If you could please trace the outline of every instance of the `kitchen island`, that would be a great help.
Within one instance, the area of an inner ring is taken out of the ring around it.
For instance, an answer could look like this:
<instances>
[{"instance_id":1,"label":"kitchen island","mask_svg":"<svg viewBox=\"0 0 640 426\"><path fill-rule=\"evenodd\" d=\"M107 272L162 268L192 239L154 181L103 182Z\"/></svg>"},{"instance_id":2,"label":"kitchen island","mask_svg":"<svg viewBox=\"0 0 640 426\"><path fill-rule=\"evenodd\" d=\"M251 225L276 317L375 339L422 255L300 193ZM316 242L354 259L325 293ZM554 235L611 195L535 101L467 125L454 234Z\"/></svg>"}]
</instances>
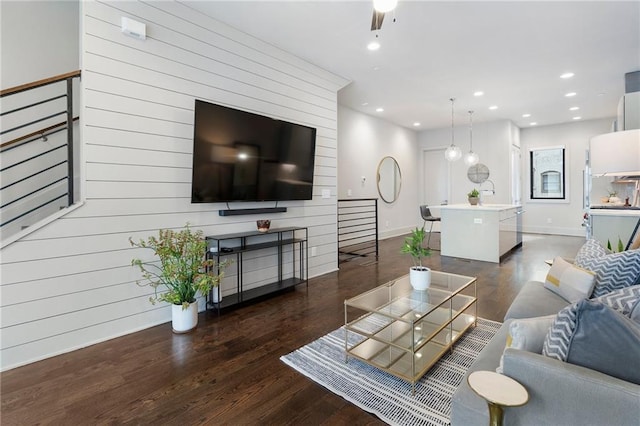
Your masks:
<instances>
[{"instance_id":1,"label":"kitchen island","mask_svg":"<svg viewBox=\"0 0 640 426\"><path fill-rule=\"evenodd\" d=\"M441 220L441 255L476 260L499 263L501 259L512 250L522 245L522 206L510 204L490 204L474 206L467 204L439 205Z\"/></svg>"}]
</instances>

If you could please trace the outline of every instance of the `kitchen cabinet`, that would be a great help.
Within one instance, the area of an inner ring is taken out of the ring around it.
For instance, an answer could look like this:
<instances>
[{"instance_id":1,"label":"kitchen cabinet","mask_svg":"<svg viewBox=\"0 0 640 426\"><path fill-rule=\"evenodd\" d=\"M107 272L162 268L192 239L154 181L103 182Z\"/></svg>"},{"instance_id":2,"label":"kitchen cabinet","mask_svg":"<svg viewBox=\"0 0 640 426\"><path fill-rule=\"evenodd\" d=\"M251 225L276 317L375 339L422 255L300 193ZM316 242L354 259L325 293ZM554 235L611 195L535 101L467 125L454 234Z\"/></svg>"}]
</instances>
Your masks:
<instances>
[{"instance_id":1,"label":"kitchen cabinet","mask_svg":"<svg viewBox=\"0 0 640 426\"><path fill-rule=\"evenodd\" d=\"M522 245L522 223L521 219L523 211L520 205L503 204L489 204L478 206L473 206L466 204L439 206L441 219L441 255L476 260L499 263L510 251Z\"/></svg>"},{"instance_id":2,"label":"kitchen cabinet","mask_svg":"<svg viewBox=\"0 0 640 426\"><path fill-rule=\"evenodd\" d=\"M615 132L596 136L590 139L590 163L592 176L611 176L640 175L640 129L634 129L625 131Z\"/></svg>"},{"instance_id":3,"label":"kitchen cabinet","mask_svg":"<svg viewBox=\"0 0 640 426\"><path fill-rule=\"evenodd\" d=\"M617 247L618 239L620 239L625 247L633 236L634 240L637 235L636 225L640 219L640 210L590 209L589 212L591 232L592 238L596 239L605 246L609 240L612 246L617 252ZM636 235L632 235L636 229Z\"/></svg>"}]
</instances>

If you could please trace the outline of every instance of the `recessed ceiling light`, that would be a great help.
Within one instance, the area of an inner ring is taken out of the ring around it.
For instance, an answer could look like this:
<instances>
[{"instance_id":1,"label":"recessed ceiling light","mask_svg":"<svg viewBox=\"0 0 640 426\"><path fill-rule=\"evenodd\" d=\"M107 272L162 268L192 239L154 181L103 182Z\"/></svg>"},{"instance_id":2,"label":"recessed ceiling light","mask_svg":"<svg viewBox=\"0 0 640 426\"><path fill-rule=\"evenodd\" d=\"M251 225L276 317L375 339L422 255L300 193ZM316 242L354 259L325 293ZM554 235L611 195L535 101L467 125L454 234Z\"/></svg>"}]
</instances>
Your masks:
<instances>
[{"instance_id":1,"label":"recessed ceiling light","mask_svg":"<svg viewBox=\"0 0 640 426\"><path fill-rule=\"evenodd\" d=\"M379 66L375 66L372 68L374 71L377 71L381 68Z\"/></svg>"},{"instance_id":2,"label":"recessed ceiling light","mask_svg":"<svg viewBox=\"0 0 640 426\"><path fill-rule=\"evenodd\" d=\"M573 120L579 120L583 117L579 116L575 116L574 118L573 116Z\"/></svg>"},{"instance_id":3,"label":"recessed ceiling light","mask_svg":"<svg viewBox=\"0 0 640 426\"><path fill-rule=\"evenodd\" d=\"M415 122L414 121L413 126L417 126L416 127L421 125L421 123L419 122Z\"/></svg>"},{"instance_id":4,"label":"recessed ceiling light","mask_svg":"<svg viewBox=\"0 0 640 426\"><path fill-rule=\"evenodd\" d=\"M367 102L364 102L360 105L365 106L366 106L370 103Z\"/></svg>"},{"instance_id":5,"label":"recessed ceiling light","mask_svg":"<svg viewBox=\"0 0 640 426\"><path fill-rule=\"evenodd\" d=\"M567 79L573 77L575 74L571 72L566 72L561 75L560 78L565 79Z\"/></svg>"},{"instance_id":6,"label":"recessed ceiling light","mask_svg":"<svg viewBox=\"0 0 640 426\"><path fill-rule=\"evenodd\" d=\"M375 41L371 41L367 46L367 49L371 51L375 51L379 49L380 48L380 44L377 40L373 40Z\"/></svg>"},{"instance_id":7,"label":"recessed ceiling light","mask_svg":"<svg viewBox=\"0 0 640 426\"><path fill-rule=\"evenodd\" d=\"M579 107L575 106L574 107L570 107L569 110L571 111L575 111L580 109Z\"/></svg>"},{"instance_id":8,"label":"recessed ceiling light","mask_svg":"<svg viewBox=\"0 0 640 426\"><path fill-rule=\"evenodd\" d=\"M498 109L498 106L494 105L493 105L489 107L489 110L494 110Z\"/></svg>"},{"instance_id":9,"label":"recessed ceiling light","mask_svg":"<svg viewBox=\"0 0 640 426\"><path fill-rule=\"evenodd\" d=\"M379 108L376 108L376 112L383 112L384 110L385 109L381 107L377 107Z\"/></svg>"},{"instance_id":10,"label":"recessed ceiling light","mask_svg":"<svg viewBox=\"0 0 640 426\"><path fill-rule=\"evenodd\" d=\"M535 126L539 123L535 122L531 122L530 124L529 122L530 126Z\"/></svg>"},{"instance_id":11,"label":"recessed ceiling light","mask_svg":"<svg viewBox=\"0 0 640 426\"><path fill-rule=\"evenodd\" d=\"M472 94L476 97L483 96L484 94L484 92L482 91L477 91Z\"/></svg>"},{"instance_id":12,"label":"recessed ceiling light","mask_svg":"<svg viewBox=\"0 0 640 426\"><path fill-rule=\"evenodd\" d=\"M571 97L576 96L577 93L575 92L568 92L570 93L566 93L565 96L566 97Z\"/></svg>"},{"instance_id":13,"label":"recessed ceiling light","mask_svg":"<svg viewBox=\"0 0 640 426\"><path fill-rule=\"evenodd\" d=\"M523 114L522 115L523 118L527 118L531 116L531 114L527 113Z\"/></svg>"}]
</instances>

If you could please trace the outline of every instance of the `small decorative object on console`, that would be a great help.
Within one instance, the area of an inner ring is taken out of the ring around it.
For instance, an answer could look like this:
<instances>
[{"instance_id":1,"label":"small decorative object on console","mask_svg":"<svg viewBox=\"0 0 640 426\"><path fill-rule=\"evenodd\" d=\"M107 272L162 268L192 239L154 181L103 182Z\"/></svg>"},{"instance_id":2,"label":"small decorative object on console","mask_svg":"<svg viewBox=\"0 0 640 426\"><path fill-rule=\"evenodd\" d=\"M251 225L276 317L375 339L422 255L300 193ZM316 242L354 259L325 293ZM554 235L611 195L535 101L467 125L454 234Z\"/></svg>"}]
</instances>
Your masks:
<instances>
[{"instance_id":1,"label":"small decorative object on console","mask_svg":"<svg viewBox=\"0 0 640 426\"><path fill-rule=\"evenodd\" d=\"M257 228L259 232L268 232L270 227L270 220L257 220Z\"/></svg>"}]
</instances>

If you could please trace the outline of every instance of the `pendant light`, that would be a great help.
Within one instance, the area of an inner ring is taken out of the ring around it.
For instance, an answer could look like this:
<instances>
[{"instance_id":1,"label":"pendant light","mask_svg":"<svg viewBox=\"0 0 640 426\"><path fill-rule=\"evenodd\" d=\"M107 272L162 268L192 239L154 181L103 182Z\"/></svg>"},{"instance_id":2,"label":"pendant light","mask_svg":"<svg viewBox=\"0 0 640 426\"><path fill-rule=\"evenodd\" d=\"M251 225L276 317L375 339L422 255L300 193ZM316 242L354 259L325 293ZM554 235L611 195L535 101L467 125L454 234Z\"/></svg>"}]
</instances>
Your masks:
<instances>
[{"instance_id":1,"label":"pendant light","mask_svg":"<svg viewBox=\"0 0 640 426\"><path fill-rule=\"evenodd\" d=\"M470 151L465 155L464 160L465 164L468 166L472 166L478 163L479 159L479 156L473 151L472 142L473 131L472 127L473 125L472 121L472 117L473 111L469 111L470 129Z\"/></svg>"},{"instance_id":2,"label":"pendant light","mask_svg":"<svg viewBox=\"0 0 640 426\"><path fill-rule=\"evenodd\" d=\"M399 0L373 0L374 9L379 12L384 13L392 11L397 5L398 1Z\"/></svg>"},{"instance_id":3,"label":"pendant light","mask_svg":"<svg viewBox=\"0 0 640 426\"><path fill-rule=\"evenodd\" d=\"M451 144L445 151L445 158L451 162L459 160L462 156L461 149L454 144L454 104L455 98L451 98Z\"/></svg>"}]
</instances>

